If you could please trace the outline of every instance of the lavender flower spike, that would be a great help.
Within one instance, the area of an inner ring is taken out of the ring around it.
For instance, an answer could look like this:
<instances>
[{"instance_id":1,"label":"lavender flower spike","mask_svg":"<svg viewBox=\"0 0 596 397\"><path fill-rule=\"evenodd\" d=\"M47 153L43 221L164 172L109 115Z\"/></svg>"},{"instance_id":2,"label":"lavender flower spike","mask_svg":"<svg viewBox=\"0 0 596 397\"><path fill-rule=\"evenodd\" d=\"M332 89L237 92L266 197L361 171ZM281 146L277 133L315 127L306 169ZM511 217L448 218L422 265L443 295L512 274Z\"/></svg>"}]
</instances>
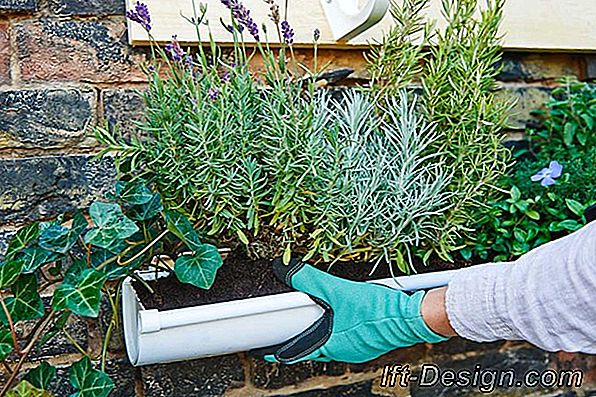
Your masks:
<instances>
[{"instance_id":1,"label":"lavender flower spike","mask_svg":"<svg viewBox=\"0 0 596 397\"><path fill-rule=\"evenodd\" d=\"M232 15L237 21L238 25L240 29L246 28L251 35L256 41L260 41L259 29L257 25L251 16L250 11L243 5L241 1L237 0L221 0L222 4L223 4L232 11Z\"/></svg>"},{"instance_id":2,"label":"lavender flower spike","mask_svg":"<svg viewBox=\"0 0 596 397\"><path fill-rule=\"evenodd\" d=\"M321 35L321 31L317 28L316 28L313 33L313 37L315 42L318 42L320 39Z\"/></svg>"},{"instance_id":3,"label":"lavender flower spike","mask_svg":"<svg viewBox=\"0 0 596 397\"><path fill-rule=\"evenodd\" d=\"M151 31L151 18L148 7L146 4L137 1L135 5L135 10L130 10L126 13L126 17L132 21L138 23L147 31Z\"/></svg>"},{"instance_id":4,"label":"lavender flower spike","mask_svg":"<svg viewBox=\"0 0 596 397\"><path fill-rule=\"evenodd\" d=\"M281 29L284 41L287 45L292 45L294 42L294 32L290 25L288 21L284 20L281 24Z\"/></svg>"},{"instance_id":5,"label":"lavender flower spike","mask_svg":"<svg viewBox=\"0 0 596 397\"><path fill-rule=\"evenodd\" d=\"M552 161L548 168L544 168L535 175L531 176L531 180L535 182L540 181L542 186L547 187L555 184L557 182L554 180L562 175L563 166L556 161Z\"/></svg>"},{"instance_id":6,"label":"lavender flower spike","mask_svg":"<svg viewBox=\"0 0 596 397\"><path fill-rule=\"evenodd\" d=\"M175 62L179 62L183 59L185 54L177 40L177 35L173 35L172 37L172 41L165 46L164 48L165 50Z\"/></svg>"}]
</instances>

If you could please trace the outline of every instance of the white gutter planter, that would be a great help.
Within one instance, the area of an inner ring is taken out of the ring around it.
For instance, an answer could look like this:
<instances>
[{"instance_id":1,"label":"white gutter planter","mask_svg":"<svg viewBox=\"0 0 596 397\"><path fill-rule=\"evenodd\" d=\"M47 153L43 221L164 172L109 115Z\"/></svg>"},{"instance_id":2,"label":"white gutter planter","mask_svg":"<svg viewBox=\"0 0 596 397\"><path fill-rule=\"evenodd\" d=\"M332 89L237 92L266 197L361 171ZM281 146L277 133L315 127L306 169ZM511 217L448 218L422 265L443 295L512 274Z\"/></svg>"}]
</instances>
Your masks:
<instances>
[{"instance_id":1,"label":"white gutter planter","mask_svg":"<svg viewBox=\"0 0 596 397\"><path fill-rule=\"evenodd\" d=\"M145 310L132 285L132 279L128 278L124 282L122 292L122 302L124 333L128 357L134 366L171 362L245 351L275 345L283 342L304 330L323 314L323 310L305 294L300 292L292 292L205 305L162 311L156 309ZM436 272L372 281L397 289L411 291L447 285L449 281L458 270ZM147 281L167 275L149 271L138 275Z\"/></svg>"}]
</instances>

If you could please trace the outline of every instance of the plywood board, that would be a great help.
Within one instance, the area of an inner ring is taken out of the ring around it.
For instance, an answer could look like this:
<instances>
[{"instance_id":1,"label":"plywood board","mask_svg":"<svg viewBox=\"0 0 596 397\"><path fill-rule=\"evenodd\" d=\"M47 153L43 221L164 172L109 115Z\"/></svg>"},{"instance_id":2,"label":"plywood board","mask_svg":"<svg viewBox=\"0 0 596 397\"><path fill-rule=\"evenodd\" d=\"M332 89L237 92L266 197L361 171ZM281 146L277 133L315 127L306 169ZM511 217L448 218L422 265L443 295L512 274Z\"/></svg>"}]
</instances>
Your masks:
<instances>
[{"instance_id":1,"label":"plywood board","mask_svg":"<svg viewBox=\"0 0 596 397\"><path fill-rule=\"evenodd\" d=\"M504 48L514 50L567 51L596 51L596 0L509 0L506 5L502 29ZM389 14L376 26L352 40L340 43L334 40L319 0L288 0L288 19L292 25L296 34L295 41L297 45L311 45L313 32L316 28L321 31L321 44L330 47L354 47L365 46L375 39L379 39L392 24L392 20ZM193 17L192 0L145 0L149 7L153 18L152 34L159 41L166 42L176 33L180 41L190 44L198 42L195 28L180 16ZM220 21L229 22L230 16L229 10L218 0L201 0L208 5L207 18L210 24L201 28L201 32L204 42L210 30L217 43L230 43L231 37ZM246 0L242 2L251 10L251 14L259 26L266 21L270 41L278 41L274 26L269 20L269 7L261 0ZM129 36L132 44L146 44L148 40L146 32L137 24L129 23ZM429 16L440 20L440 8L441 0L430 0ZM127 8L134 6L135 0L127 0Z\"/></svg>"}]
</instances>

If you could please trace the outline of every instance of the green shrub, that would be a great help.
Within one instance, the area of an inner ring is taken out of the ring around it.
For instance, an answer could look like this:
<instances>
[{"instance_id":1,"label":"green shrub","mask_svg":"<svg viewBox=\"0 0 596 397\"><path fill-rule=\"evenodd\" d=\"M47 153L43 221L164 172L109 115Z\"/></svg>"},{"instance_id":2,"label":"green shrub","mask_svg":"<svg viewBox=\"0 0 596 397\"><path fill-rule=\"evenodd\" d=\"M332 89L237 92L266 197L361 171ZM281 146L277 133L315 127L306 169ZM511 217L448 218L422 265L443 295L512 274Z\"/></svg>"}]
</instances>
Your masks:
<instances>
[{"instance_id":1,"label":"green shrub","mask_svg":"<svg viewBox=\"0 0 596 397\"><path fill-rule=\"evenodd\" d=\"M506 199L496 201L493 208L481 222L481 228L475 241L468 241L474 247L461 251L464 257L469 258L475 255L483 259L507 260L523 254L544 243L578 229L585 224L584 210L596 202L596 133L593 123L596 118L596 87L567 78L562 81L563 85L552 92L552 96L546 105L547 111L539 114L543 117L542 127L529 129L530 149L517 152L518 162L511 168L510 175L503 178L499 183L500 188L510 193ZM530 179L553 161L560 163L563 168L562 175L549 187Z\"/></svg>"}]
</instances>

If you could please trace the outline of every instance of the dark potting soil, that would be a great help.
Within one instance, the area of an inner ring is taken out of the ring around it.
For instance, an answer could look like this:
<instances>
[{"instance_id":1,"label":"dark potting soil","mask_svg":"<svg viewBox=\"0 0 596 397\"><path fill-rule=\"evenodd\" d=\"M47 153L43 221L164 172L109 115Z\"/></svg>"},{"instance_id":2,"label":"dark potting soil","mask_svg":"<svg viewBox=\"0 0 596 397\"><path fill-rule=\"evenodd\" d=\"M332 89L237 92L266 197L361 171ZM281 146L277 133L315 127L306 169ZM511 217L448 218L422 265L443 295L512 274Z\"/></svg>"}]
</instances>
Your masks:
<instances>
[{"instance_id":1,"label":"dark potting soil","mask_svg":"<svg viewBox=\"0 0 596 397\"><path fill-rule=\"evenodd\" d=\"M195 306L288 292L293 290L275 278L272 268L271 261L262 259L258 260L250 259L242 249L238 249L229 254L217 274L215 282L211 289L205 290L180 282L174 274L157 280L146 282L153 291L149 291L142 283L134 280L133 285L141 302L146 309L153 309L168 310L185 307ZM373 268L371 264L347 262L338 262L329 269L327 264L322 264L317 267L336 276L356 281L364 281L391 277L391 273L388 265L384 263L379 264L372 275L370 273ZM416 269L421 273L465 267L466 263L447 263L434 259L428 266L417 265Z\"/></svg>"}]
</instances>

